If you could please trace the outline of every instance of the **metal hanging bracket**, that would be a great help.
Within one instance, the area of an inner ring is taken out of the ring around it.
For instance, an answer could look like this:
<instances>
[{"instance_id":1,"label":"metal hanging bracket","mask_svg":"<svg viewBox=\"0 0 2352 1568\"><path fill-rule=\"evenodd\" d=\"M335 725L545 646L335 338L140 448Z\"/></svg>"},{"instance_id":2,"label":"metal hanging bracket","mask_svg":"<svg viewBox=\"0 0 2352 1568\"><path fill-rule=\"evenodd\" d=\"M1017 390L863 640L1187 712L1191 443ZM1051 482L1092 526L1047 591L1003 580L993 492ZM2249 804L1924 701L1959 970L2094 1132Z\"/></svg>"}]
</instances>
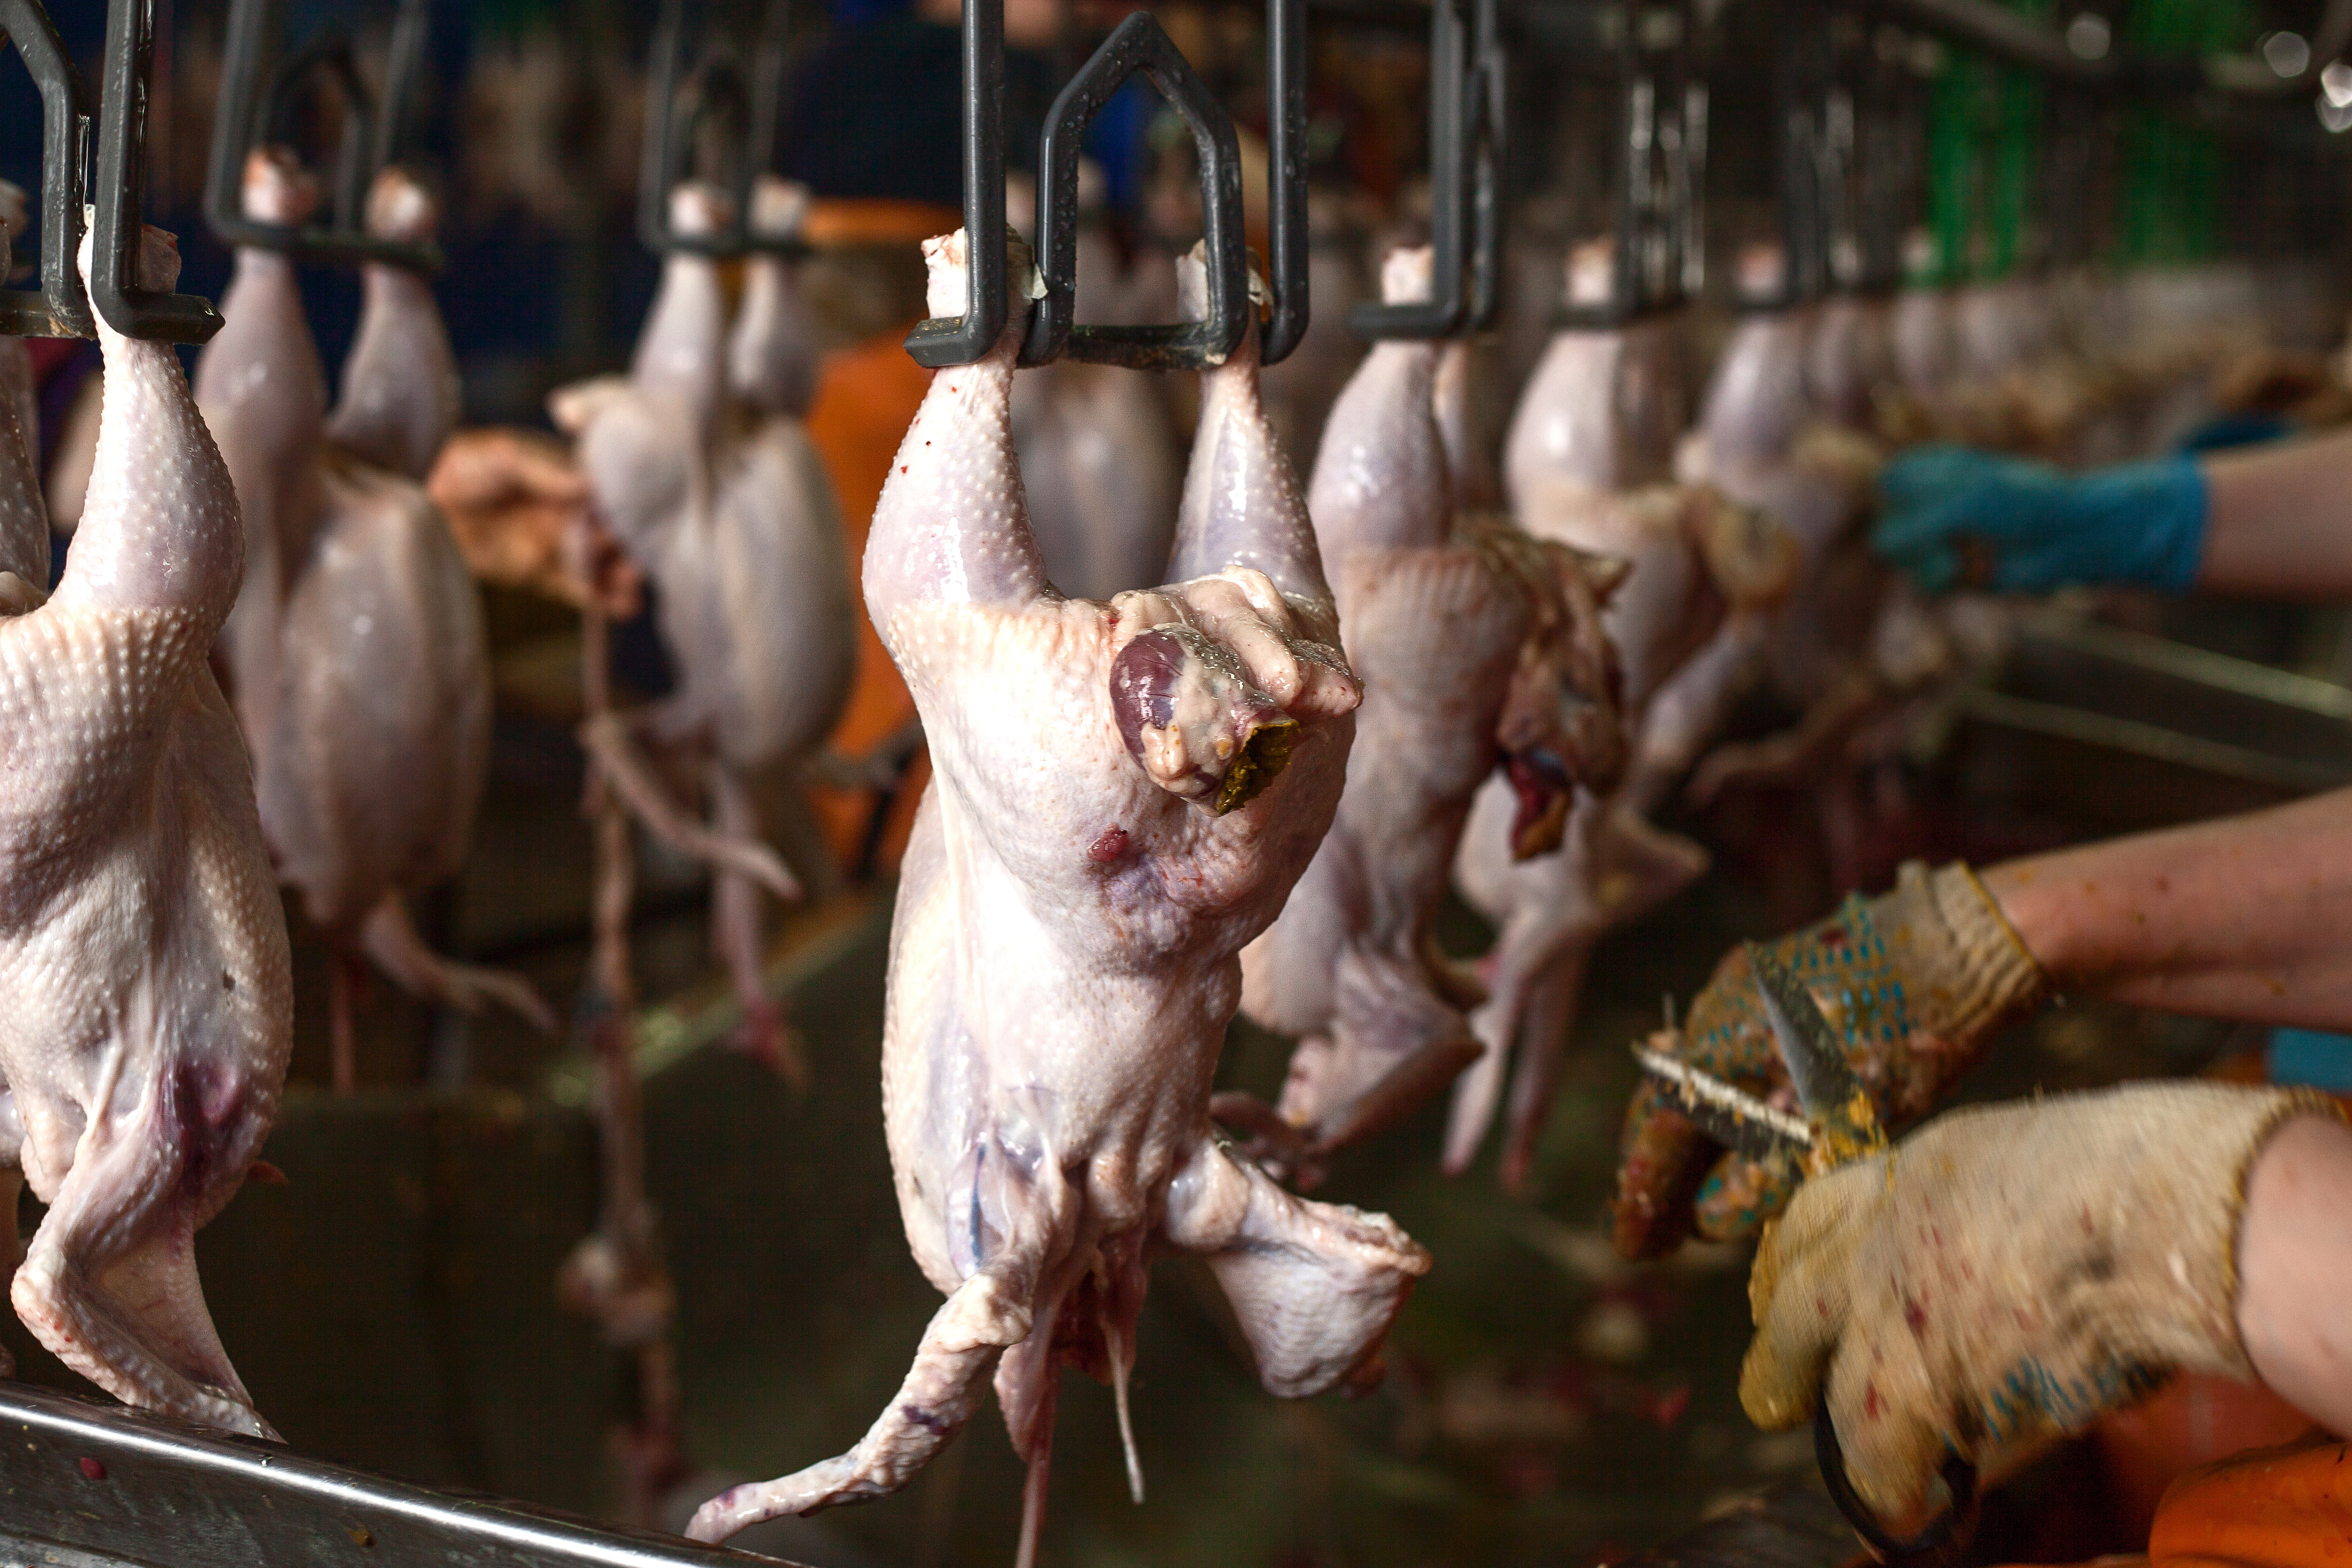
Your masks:
<instances>
[{"instance_id":1,"label":"metal hanging bracket","mask_svg":"<svg viewBox=\"0 0 2352 1568\"><path fill-rule=\"evenodd\" d=\"M1465 19L1463 0L1435 0L1431 8L1430 163L1432 195L1433 299L1423 302L1360 304L1349 315L1350 329L1366 339L1425 339L1452 336L1489 326L1499 303L1501 235L1499 182L1504 134L1503 106L1504 66L1493 0L1468 0L1475 14Z\"/></svg>"},{"instance_id":2,"label":"metal hanging bracket","mask_svg":"<svg viewBox=\"0 0 2352 1568\"><path fill-rule=\"evenodd\" d=\"M1703 275L1693 268L1703 258L1698 201L1705 144L1705 90L1689 64L1696 19L1685 7L1656 7L1632 16L1617 42L1621 87L1616 127L1613 250L1609 300L1588 305L1565 299L1553 315L1556 329L1608 330L1681 307Z\"/></svg>"},{"instance_id":3,"label":"metal hanging bracket","mask_svg":"<svg viewBox=\"0 0 2352 1568\"><path fill-rule=\"evenodd\" d=\"M93 304L109 325L128 337L200 343L218 330L222 320L211 301L199 296L142 289L133 286L142 205L148 86L152 65L152 0L110 0L104 65L105 97L98 132L96 168L85 183L91 132L85 88L38 0L0 0L0 27L16 47L42 96L44 149L40 198L40 289L0 291L0 333L20 336L94 337ZM95 205L91 288L85 291L75 263L83 233L86 202Z\"/></svg>"},{"instance_id":4,"label":"metal hanging bracket","mask_svg":"<svg viewBox=\"0 0 2352 1568\"><path fill-rule=\"evenodd\" d=\"M751 173L740 148L733 166L719 183L735 198L728 226L709 234L689 235L677 231L669 221L668 200L675 186L693 176L697 138L704 119L714 114L731 116L738 134L747 139L753 114L751 89L735 58L723 43L709 51L690 71L685 67L686 33L683 0L665 0L655 31L648 75L636 219L640 243L656 253L685 252L721 258L741 254L748 234L745 207Z\"/></svg>"},{"instance_id":5,"label":"metal hanging bracket","mask_svg":"<svg viewBox=\"0 0 2352 1568\"><path fill-rule=\"evenodd\" d=\"M1148 369L1199 368L1223 363L1247 331L1250 310L1238 142L1232 121L1150 13L1138 10L1126 18L1061 91L1049 112L1042 140L1035 229L1044 291L1032 311L1020 363L1037 366L1062 358ZM1087 124L1129 77L1144 74L1183 119L1193 137L1200 163L1207 274L1207 315L1202 322L1122 327L1073 326L1079 151Z\"/></svg>"},{"instance_id":6,"label":"metal hanging bracket","mask_svg":"<svg viewBox=\"0 0 2352 1568\"><path fill-rule=\"evenodd\" d=\"M378 262L427 274L440 271L445 260L437 243L394 241L373 236L364 227L364 203L368 185L394 153L423 58L427 0L400 0L381 93L371 93L358 70L349 34L338 26L321 31L265 78L262 68L279 20L278 0L232 0L205 199L206 223L226 244L276 250L306 261L349 266ZM279 225L249 219L242 208L246 158L263 139L284 137L292 106L310 79L322 70L334 79L344 100L345 130L338 155L331 224Z\"/></svg>"},{"instance_id":7,"label":"metal hanging bracket","mask_svg":"<svg viewBox=\"0 0 2352 1568\"><path fill-rule=\"evenodd\" d=\"M929 318L918 323L905 341L906 350L919 364L936 369L977 363L992 349L1007 320L1003 105L1004 72L1002 0L962 0L961 39L963 231L966 238L966 300L961 316Z\"/></svg>"},{"instance_id":8,"label":"metal hanging bracket","mask_svg":"<svg viewBox=\"0 0 2352 1568\"><path fill-rule=\"evenodd\" d=\"M798 257L810 254L810 247L798 236L761 235L751 221L754 183L773 166L790 61L791 0L770 0L748 77L734 49L723 39L709 48L691 70L685 67L687 31L684 0L665 0L654 35L649 68L645 136L641 156L636 222L640 242L649 250L730 258L751 252ZM726 227L705 235L682 234L668 220L668 197L677 185L693 176L698 134L705 119L716 114L734 121L733 162L717 182L732 196L732 214Z\"/></svg>"},{"instance_id":9,"label":"metal hanging bracket","mask_svg":"<svg viewBox=\"0 0 2352 1568\"><path fill-rule=\"evenodd\" d=\"M743 245L750 251L799 258L814 253L811 247L800 235L764 235L752 223L751 183L761 174L774 170L791 63L791 0L770 0L754 58L745 186L738 205L744 222Z\"/></svg>"},{"instance_id":10,"label":"metal hanging bracket","mask_svg":"<svg viewBox=\"0 0 2352 1568\"><path fill-rule=\"evenodd\" d=\"M74 262L83 229L83 178L89 131L85 86L39 0L0 0L0 26L23 60L39 91L43 107L43 158L39 211L40 288L0 290L0 333L16 336L94 337L96 329Z\"/></svg>"},{"instance_id":11,"label":"metal hanging bracket","mask_svg":"<svg viewBox=\"0 0 2352 1568\"><path fill-rule=\"evenodd\" d=\"M1774 111L1777 121L1776 175L1781 265L1780 287L1768 293L1742 295L1734 301L1740 310L1784 310L1816 300L1825 292L1827 275L1827 113L1831 85L1830 16L1823 0L1783 0L1783 24L1778 32L1774 67Z\"/></svg>"},{"instance_id":12,"label":"metal hanging bracket","mask_svg":"<svg viewBox=\"0 0 2352 1568\"><path fill-rule=\"evenodd\" d=\"M96 310L110 327L131 338L202 344L222 327L223 319L212 301L202 296L138 288L136 268L142 222L146 130L153 51L152 0L110 0L95 181L95 215L89 292Z\"/></svg>"},{"instance_id":13,"label":"metal hanging bracket","mask_svg":"<svg viewBox=\"0 0 2352 1568\"><path fill-rule=\"evenodd\" d=\"M1062 358L1148 369L1200 368L1222 363L1241 343L1251 312L1238 139L1230 118L1152 16L1139 11L1128 16L1055 98L1042 137L1035 225L1036 258L1044 288L1026 329L1019 363L1033 367ZM1201 169L1208 303L1205 321L1106 328L1074 322L1079 151L1087 127L1117 90L1138 72L1148 78L1192 130ZM1002 0L964 0L962 151L968 289L963 315L926 319L905 340L909 355L931 369L974 363L992 348L1005 323ZM1269 0L1267 27L1272 312L1263 330L1262 362L1278 363L1303 338L1308 318L1304 0Z\"/></svg>"}]
</instances>

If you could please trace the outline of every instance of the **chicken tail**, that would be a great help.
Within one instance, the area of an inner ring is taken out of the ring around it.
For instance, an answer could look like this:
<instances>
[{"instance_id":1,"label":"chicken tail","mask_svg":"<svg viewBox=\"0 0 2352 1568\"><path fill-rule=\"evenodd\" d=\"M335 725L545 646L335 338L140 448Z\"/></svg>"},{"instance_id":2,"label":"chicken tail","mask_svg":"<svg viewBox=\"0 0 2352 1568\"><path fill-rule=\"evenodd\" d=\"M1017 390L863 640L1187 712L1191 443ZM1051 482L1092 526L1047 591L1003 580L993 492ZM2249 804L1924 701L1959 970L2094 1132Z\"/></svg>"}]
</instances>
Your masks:
<instances>
[{"instance_id":1,"label":"chicken tail","mask_svg":"<svg viewBox=\"0 0 2352 1568\"><path fill-rule=\"evenodd\" d=\"M624 718L610 713L594 716L579 727L579 739L594 764L634 815L652 833L677 852L747 877L765 886L780 899L793 901L801 896L801 886L771 848L752 839L717 833L696 822L671 796L630 736Z\"/></svg>"},{"instance_id":2,"label":"chicken tail","mask_svg":"<svg viewBox=\"0 0 2352 1568\"><path fill-rule=\"evenodd\" d=\"M453 1008L471 1017L494 1002L551 1037L559 1031L554 1013L525 978L510 972L464 964L432 951L415 928L403 896L396 890L388 892L368 914L361 930L361 944L372 961L411 994Z\"/></svg>"}]
</instances>

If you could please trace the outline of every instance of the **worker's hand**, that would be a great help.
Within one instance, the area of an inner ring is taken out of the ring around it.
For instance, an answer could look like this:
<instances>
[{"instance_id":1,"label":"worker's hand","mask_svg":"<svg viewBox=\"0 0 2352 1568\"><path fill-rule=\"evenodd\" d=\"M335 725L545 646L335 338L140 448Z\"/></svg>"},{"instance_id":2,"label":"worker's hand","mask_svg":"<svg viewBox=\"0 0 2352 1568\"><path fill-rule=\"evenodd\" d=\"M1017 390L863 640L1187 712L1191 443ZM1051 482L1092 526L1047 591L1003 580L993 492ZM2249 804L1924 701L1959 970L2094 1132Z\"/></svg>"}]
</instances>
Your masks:
<instances>
[{"instance_id":1,"label":"worker's hand","mask_svg":"<svg viewBox=\"0 0 2352 1568\"><path fill-rule=\"evenodd\" d=\"M621 620L635 614L641 600L641 575L615 543L596 522L589 483L561 442L528 430L491 427L459 430L447 439L426 482L429 494L443 510L471 571L485 582L522 588ZM594 535L595 548L583 553L571 543L583 525Z\"/></svg>"},{"instance_id":2,"label":"worker's hand","mask_svg":"<svg viewBox=\"0 0 2352 1568\"><path fill-rule=\"evenodd\" d=\"M1831 918L1770 945L1842 1032L1850 1060L1885 1122L1896 1125L1921 1115L1982 1052L1999 1028L2045 994L2042 973L1969 868L1958 862L1933 872L1916 861L1902 868L1895 889L1875 899L1851 898ZM1719 1152L1655 1085L1645 1082L1634 1097L1624 1132L1613 1209L1613 1240L1621 1253L1636 1258L1671 1251L1693 1227L1714 1240L1746 1237L1785 1205L1800 1174L1793 1158L1756 1159ZM1790 1081L1744 948L1727 956L1666 1048L1717 1078L1792 1107Z\"/></svg>"},{"instance_id":3,"label":"worker's hand","mask_svg":"<svg viewBox=\"0 0 2352 1568\"><path fill-rule=\"evenodd\" d=\"M1965 588L2021 593L2045 592L2071 584L2134 584L2179 592L2193 584L2201 556L2207 517L2207 485L2193 458L2182 457L2069 474L2050 465L2000 457L1962 447L1930 447L1889 461L1878 479L1884 509L1873 535L1876 551L1933 595Z\"/></svg>"},{"instance_id":4,"label":"worker's hand","mask_svg":"<svg viewBox=\"0 0 2352 1568\"><path fill-rule=\"evenodd\" d=\"M2161 1083L1952 1112L1885 1152L1810 1180L1763 1239L1748 1285L1756 1331L1742 1369L1741 1401L1752 1420L1770 1430L1807 1421L1824 1390L1854 1490L1890 1530L1907 1534L1927 1521L1931 1483L1950 1450L1995 1478L2043 1445L2147 1393L2176 1368L2253 1377L2236 1322L2236 1231L2246 1176L2261 1144L2282 1121L2321 1103L2307 1094L2210 1084Z\"/></svg>"}]
</instances>

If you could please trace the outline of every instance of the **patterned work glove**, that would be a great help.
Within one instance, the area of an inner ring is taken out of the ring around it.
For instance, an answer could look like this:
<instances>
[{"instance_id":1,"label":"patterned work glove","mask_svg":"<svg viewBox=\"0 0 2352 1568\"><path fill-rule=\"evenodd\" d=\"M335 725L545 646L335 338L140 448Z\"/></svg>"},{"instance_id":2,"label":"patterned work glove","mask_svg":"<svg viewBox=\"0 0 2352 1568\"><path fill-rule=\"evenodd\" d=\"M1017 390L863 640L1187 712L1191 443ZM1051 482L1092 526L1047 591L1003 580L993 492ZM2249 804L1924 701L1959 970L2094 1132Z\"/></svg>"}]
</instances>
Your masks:
<instances>
[{"instance_id":1,"label":"patterned work glove","mask_svg":"<svg viewBox=\"0 0 2352 1568\"><path fill-rule=\"evenodd\" d=\"M1998 1029L2041 1001L2048 989L2039 967L1969 867L1957 862L1933 872L1916 861L1901 868L1895 889L1873 900L1853 895L1829 919L1774 943L1772 950L1841 1030L1854 1070L1889 1127L1918 1118L1978 1059ZM1674 1105L1672 1096L1645 1082L1633 1098L1623 1136L1613 1209L1613 1240L1627 1258L1671 1252L1692 1226L1713 1240L1746 1237L1786 1205L1801 1173L1793 1158L1722 1154ZM1793 1110L1796 1101L1743 948L1727 955L1691 1007L1675 1050L1695 1067Z\"/></svg>"},{"instance_id":2,"label":"patterned work glove","mask_svg":"<svg viewBox=\"0 0 2352 1568\"><path fill-rule=\"evenodd\" d=\"M1741 1400L1751 1419L1768 1429L1800 1426L1826 1396L1854 1490L1885 1524L1905 1534L1916 1526L1948 1449L1994 1479L2053 1439L2084 1429L2097 1415L2143 1397L2173 1370L2253 1378L2237 1325L2237 1230L2246 1179L2259 1148L2285 1119L2308 1111L2334 1114L2315 1094L2198 1083L2156 1083L1951 1112L1885 1152L1808 1181L1760 1246L1748 1287L1757 1333L1742 1366Z\"/></svg>"}]
</instances>

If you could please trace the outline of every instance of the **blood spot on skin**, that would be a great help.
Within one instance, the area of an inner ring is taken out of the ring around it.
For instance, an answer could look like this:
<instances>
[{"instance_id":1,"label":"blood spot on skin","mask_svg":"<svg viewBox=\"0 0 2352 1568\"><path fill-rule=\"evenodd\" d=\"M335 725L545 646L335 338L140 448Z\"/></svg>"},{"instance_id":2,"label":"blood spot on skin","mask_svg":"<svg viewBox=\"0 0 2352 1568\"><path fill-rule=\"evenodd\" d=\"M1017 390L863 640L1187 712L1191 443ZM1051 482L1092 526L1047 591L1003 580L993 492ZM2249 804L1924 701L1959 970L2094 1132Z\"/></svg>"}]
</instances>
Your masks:
<instances>
[{"instance_id":1,"label":"blood spot on skin","mask_svg":"<svg viewBox=\"0 0 2352 1568\"><path fill-rule=\"evenodd\" d=\"M1874 1383L1865 1385L1864 1414L1866 1420L1876 1420L1882 1413L1883 1403Z\"/></svg>"},{"instance_id":2,"label":"blood spot on skin","mask_svg":"<svg viewBox=\"0 0 2352 1568\"><path fill-rule=\"evenodd\" d=\"M1106 864L1117 861L1127 854L1130 842L1129 837L1121 827L1112 826L1100 835L1089 847L1088 855L1093 861Z\"/></svg>"},{"instance_id":3,"label":"blood spot on skin","mask_svg":"<svg viewBox=\"0 0 2352 1568\"><path fill-rule=\"evenodd\" d=\"M913 1404L904 1404L899 1408L901 1414L911 1422L936 1435L946 1435L954 1429L953 1423L940 1415Z\"/></svg>"},{"instance_id":4,"label":"blood spot on skin","mask_svg":"<svg viewBox=\"0 0 2352 1568\"><path fill-rule=\"evenodd\" d=\"M1927 1321L1924 1308L1920 1302L1906 1298L1904 1302L1903 1315L1906 1325L1916 1337L1924 1335Z\"/></svg>"},{"instance_id":5,"label":"blood spot on skin","mask_svg":"<svg viewBox=\"0 0 2352 1568\"><path fill-rule=\"evenodd\" d=\"M903 476L909 471L908 465L901 465L900 471Z\"/></svg>"},{"instance_id":6,"label":"blood spot on skin","mask_svg":"<svg viewBox=\"0 0 2352 1568\"><path fill-rule=\"evenodd\" d=\"M84 1479L93 1481L100 1481L107 1479L108 1472L104 1464L95 1458L84 1457L78 1459L78 1467Z\"/></svg>"}]
</instances>

